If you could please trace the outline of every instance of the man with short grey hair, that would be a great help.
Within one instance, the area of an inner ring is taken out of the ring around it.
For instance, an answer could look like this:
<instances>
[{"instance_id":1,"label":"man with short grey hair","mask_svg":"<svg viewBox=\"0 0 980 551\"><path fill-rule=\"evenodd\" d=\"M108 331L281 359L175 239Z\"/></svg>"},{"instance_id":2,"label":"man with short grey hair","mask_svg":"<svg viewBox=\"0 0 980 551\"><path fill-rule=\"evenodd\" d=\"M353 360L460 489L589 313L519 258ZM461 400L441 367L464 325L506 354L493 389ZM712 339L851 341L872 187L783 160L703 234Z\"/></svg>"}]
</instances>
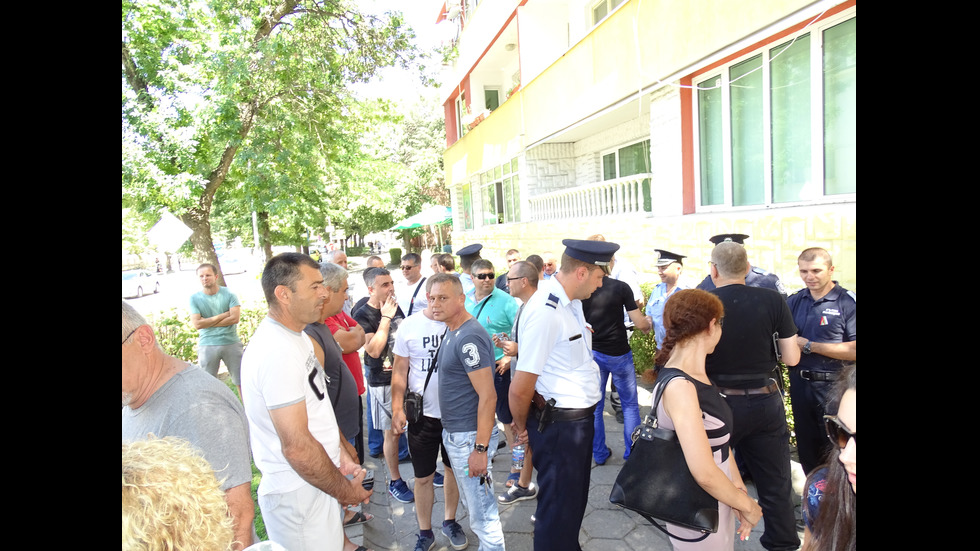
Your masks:
<instances>
[{"instance_id":1,"label":"man with short grey hair","mask_svg":"<svg viewBox=\"0 0 980 551\"><path fill-rule=\"evenodd\" d=\"M793 511L789 437L782 394L772 374L780 359L788 366L796 365L801 355L796 340L797 329L787 303L778 292L772 289L748 286L745 280L750 268L744 247L736 242L719 242L711 252L710 273L714 288L709 291L721 298L724 308L724 328L714 351L707 356L705 367L708 377L719 389L731 409L734 420L730 443L738 461L748 470L757 487L766 527L760 541L767 550L796 550L800 544Z\"/></svg>"},{"instance_id":2,"label":"man with short grey hair","mask_svg":"<svg viewBox=\"0 0 980 551\"><path fill-rule=\"evenodd\" d=\"M176 436L188 440L212 466L224 492L234 525L235 551L250 546L253 540L254 503L251 496L251 470L248 426L242 404L226 385L195 366L165 353L160 346L153 329L131 305L122 301L122 441L144 440L151 433L158 437Z\"/></svg>"}]
</instances>

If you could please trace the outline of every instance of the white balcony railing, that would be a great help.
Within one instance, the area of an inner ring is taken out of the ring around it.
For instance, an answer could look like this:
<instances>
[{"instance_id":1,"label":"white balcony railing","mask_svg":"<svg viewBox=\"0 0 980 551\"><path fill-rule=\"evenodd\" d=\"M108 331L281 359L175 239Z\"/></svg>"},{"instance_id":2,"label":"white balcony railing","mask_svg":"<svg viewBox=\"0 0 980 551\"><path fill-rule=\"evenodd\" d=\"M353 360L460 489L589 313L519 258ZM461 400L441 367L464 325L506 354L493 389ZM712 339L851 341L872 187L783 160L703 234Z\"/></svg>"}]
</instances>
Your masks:
<instances>
[{"instance_id":1,"label":"white balcony railing","mask_svg":"<svg viewBox=\"0 0 980 551\"><path fill-rule=\"evenodd\" d=\"M529 198L530 214L530 221L540 221L617 215L652 212L650 185L652 174L643 173L579 187L564 189Z\"/></svg>"}]
</instances>

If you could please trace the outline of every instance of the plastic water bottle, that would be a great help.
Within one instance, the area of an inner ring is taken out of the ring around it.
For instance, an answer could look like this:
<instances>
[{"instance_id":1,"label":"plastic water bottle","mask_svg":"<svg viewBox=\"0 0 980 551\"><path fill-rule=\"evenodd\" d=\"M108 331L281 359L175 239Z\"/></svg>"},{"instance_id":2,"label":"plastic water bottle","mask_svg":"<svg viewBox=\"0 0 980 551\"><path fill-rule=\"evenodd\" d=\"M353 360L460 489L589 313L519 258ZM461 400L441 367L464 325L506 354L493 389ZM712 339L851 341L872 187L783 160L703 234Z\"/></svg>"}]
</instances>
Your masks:
<instances>
[{"instance_id":1,"label":"plastic water bottle","mask_svg":"<svg viewBox=\"0 0 980 551\"><path fill-rule=\"evenodd\" d=\"M522 469L524 464L525 450L524 444L512 447L512 471L518 472Z\"/></svg>"}]
</instances>

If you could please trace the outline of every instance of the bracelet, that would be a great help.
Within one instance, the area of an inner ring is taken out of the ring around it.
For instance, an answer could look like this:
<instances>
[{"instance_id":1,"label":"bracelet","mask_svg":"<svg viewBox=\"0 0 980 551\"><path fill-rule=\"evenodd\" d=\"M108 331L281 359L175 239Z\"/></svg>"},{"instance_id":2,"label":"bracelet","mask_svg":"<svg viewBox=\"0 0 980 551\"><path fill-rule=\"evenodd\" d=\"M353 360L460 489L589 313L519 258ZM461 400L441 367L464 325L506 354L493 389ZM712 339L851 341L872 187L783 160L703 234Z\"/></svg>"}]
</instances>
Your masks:
<instances>
[{"instance_id":1,"label":"bracelet","mask_svg":"<svg viewBox=\"0 0 980 551\"><path fill-rule=\"evenodd\" d=\"M382 316L382 318L385 318L391 320L393 319L393 316Z\"/></svg>"}]
</instances>

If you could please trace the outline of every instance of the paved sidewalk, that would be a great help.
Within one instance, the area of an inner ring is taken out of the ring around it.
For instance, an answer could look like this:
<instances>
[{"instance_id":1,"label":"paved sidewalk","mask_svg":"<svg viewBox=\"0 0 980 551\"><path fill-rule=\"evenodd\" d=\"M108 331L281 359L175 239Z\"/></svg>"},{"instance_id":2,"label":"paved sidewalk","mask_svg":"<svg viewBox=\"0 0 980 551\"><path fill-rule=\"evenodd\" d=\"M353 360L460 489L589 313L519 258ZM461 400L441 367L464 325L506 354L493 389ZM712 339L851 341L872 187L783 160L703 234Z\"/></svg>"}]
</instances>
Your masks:
<instances>
[{"instance_id":1,"label":"paved sidewalk","mask_svg":"<svg viewBox=\"0 0 980 551\"><path fill-rule=\"evenodd\" d=\"M622 456L624 449L623 426L617 422L608 405L604 414L607 444L614 452L605 465L597 466L593 463L589 501L579 538L584 551L668 551L672 549L667 536L638 515L610 503L608 498L613 484L624 462ZM417 522L413 503L403 504L394 500L387 492L387 470L382 460L368 457L365 466L375 471L375 491L369 504L364 506L364 510L375 515L374 519L366 524L348 529L347 533L353 541L376 551L389 550L412 550L417 540ZM499 507L507 549L511 551L529 551L533 549L533 527L529 519L538 505L535 499ZM433 529L436 534L436 551L447 551L453 549L439 530L444 514L443 489L436 488L432 519ZM500 449L493 463L493 476L496 495L503 494L511 460L509 448ZM764 551L759 542L764 526L764 521L753 530L749 542L735 541L736 551ZM469 549L477 550L479 541L470 529L466 511L461 503L455 519L462 525L469 540ZM650 411L651 394L640 387L641 418ZM402 476L411 486L415 480L411 462L404 462L399 465ZM751 482L747 484L751 496L757 497L754 486ZM797 493L801 492L803 481L801 477L795 484ZM798 464L793 464L797 474L803 476ZM797 518L799 510L797 494Z\"/></svg>"}]
</instances>

